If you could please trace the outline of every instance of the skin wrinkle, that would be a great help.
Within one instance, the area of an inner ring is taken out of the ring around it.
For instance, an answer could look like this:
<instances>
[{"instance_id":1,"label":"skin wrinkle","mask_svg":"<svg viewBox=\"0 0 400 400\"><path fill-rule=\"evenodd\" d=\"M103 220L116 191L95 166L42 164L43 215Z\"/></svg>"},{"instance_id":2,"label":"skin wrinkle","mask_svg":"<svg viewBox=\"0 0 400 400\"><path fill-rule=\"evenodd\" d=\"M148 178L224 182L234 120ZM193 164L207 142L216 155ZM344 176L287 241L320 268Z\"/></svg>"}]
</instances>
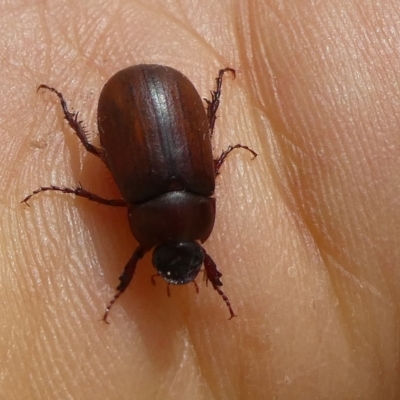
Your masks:
<instances>
[{"instance_id":1,"label":"skin wrinkle","mask_svg":"<svg viewBox=\"0 0 400 400\"><path fill-rule=\"evenodd\" d=\"M344 149L345 149L345 148L344 147ZM344 154L345 154L345 153L344 152Z\"/></svg>"}]
</instances>

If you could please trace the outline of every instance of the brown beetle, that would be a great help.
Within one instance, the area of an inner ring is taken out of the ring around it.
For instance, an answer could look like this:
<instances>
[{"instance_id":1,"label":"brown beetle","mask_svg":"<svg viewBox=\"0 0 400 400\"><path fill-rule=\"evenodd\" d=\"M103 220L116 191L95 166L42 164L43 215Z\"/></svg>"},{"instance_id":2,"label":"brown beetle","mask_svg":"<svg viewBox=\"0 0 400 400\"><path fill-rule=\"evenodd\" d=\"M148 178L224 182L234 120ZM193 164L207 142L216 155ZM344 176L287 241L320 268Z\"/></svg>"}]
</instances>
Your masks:
<instances>
[{"instance_id":1,"label":"brown beetle","mask_svg":"<svg viewBox=\"0 0 400 400\"><path fill-rule=\"evenodd\" d=\"M254 151L243 145L230 146L214 161L211 143L221 91L222 79L225 72L229 71L235 75L235 70L228 68L220 70L216 80L217 86L205 110L201 99L193 85L183 74L173 68L157 65L136 65L117 72L105 85L100 96L98 106L98 124L101 148L96 147L89 143L82 125L76 114L70 112L61 93L45 84L38 87L50 90L59 97L65 118L87 150L102 159L110 170L120 190L124 200L108 200L91 193L81 187L69 188L54 186L40 187L24 199L25 204L34 195L41 192L51 190L74 194L102 204L127 207L130 228L139 245L125 267L116 294L109 304L103 318L105 322L112 305L128 286L132 278L138 261L153 248L153 265L164 279L170 284L183 284L193 281L204 263L207 278L222 297L229 309L231 318L235 315L228 299L221 289L221 275L214 262L200 244L207 240L213 229L215 217L215 199L211 197L215 187L215 177L228 154L236 148L244 148L256 156Z\"/></svg>"}]
</instances>

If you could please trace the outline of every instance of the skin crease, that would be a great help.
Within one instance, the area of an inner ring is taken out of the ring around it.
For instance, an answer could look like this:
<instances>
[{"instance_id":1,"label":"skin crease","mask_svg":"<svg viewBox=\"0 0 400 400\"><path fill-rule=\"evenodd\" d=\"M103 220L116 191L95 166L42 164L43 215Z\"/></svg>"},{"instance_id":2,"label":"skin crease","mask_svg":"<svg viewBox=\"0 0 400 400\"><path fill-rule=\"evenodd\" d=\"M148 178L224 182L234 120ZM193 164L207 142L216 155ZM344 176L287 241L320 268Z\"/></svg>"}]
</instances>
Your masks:
<instances>
[{"instance_id":1,"label":"skin crease","mask_svg":"<svg viewBox=\"0 0 400 400\"><path fill-rule=\"evenodd\" d=\"M400 209L400 63L399 8L396 1L347 1L325 2L233 1L205 2L195 6L186 1L67 1L20 1L0 5L2 83L0 89L1 183L1 322L0 327L1 391L9 399L295 399L399 399ZM52 85L64 94L71 108L79 112L96 144L96 103L103 84L116 71L137 63L159 63L177 68L192 80L202 97L208 96L219 68L229 66L238 70L236 81L226 75L214 142L217 155L230 144L241 143L253 147L260 155L253 162L245 151L236 151L225 163L217 180L217 217L214 231L204 246L222 271L223 288L238 316L227 322L228 311L218 294L198 277L200 292L197 296L193 285L171 288L170 299L161 278L153 288L150 278L155 271L148 256L139 265L131 285L112 310L109 325L99 322L117 284L117 279L136 244L129 231L125 211L56 193L37 195L28 207L18 202L38 186L53 184L73 186L81 182L83 187L107 198L119 198L118 188L102 162L86 152L66 124L54 94L34 91L40 83Z\"/></svg>"}]
</instances>

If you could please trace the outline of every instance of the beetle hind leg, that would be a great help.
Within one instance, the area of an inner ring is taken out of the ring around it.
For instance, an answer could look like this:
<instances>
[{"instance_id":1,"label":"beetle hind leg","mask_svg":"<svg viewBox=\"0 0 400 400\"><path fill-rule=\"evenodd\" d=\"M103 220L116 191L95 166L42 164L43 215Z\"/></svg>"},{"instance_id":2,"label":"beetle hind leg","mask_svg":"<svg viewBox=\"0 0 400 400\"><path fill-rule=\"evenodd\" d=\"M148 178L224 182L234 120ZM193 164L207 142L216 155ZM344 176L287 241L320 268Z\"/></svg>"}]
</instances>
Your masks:
<instances>
[{"instance_id":1,"label":"beetle hind leg","mask_svg":"<svg viewBox=\"0 0 400 400\"><path fill-rule=\"evenodd\" d=\"M233 74L233 78L235 78L236 74L235 70L231 68L220 69L216 80L215 78L216 84L216 89L211 91L211 100L204 99L207 105L206 111L209 124L209 132L210 138L212 138L215 124L217 117L217 112L219 107L222 90L222 84L223 76L226 72L230 72Z\"/></svg>"},{"instance_id":2,"label":"beetle hind leg","mask_svg":"<svg viewBox=\"0 0 400 400\"><path fill-rule=\"evenodd\" d=\"M54 88L44 84L38 86L37 90L44 89L48 90L54 93L58 96L64 115L64 117L79 139L87 151L104 160L104 150L93 145L88 141L87 135L84 127L82 121L78 120L78 113L73 113L68 110L67 104L61 92L60 92Z\"/></svg>"}]
</instances>

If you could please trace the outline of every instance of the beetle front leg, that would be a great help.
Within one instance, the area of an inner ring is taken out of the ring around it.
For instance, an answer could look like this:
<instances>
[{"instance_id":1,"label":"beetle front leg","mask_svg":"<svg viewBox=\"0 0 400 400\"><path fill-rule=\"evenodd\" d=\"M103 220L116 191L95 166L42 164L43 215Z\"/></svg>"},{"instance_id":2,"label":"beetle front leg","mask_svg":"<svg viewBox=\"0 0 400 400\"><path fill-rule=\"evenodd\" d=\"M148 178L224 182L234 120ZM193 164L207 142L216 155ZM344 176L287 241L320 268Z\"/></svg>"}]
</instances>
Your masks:
<instances>
[{"instance_id":1,"label":"beetle front leg","mask_svg":"<svg viewBox=\"0 0 400 400\"><path fill-rule=\"evenodd\" d=\"M222 298L226 304L230 312L230 316L229 320L236 316L232 308L229 300L222 290L220 288L222 285L220 278L222 275L218 270L216 264L206 252L203 248L204 260L204 265L206 273L207 279L212 283L213 287L219 294Z\"/></svg>"},{"instance_id":2,"label":"beetle front leg","mask_svg":"<svg viewBox=\"0 0 400 400\"><path fill-rule=\"evenodd\" d=\"M104 160L105 153L104 150L93 145L89 142L84 128L81 121L78 120L78 113L73 113L69 111L65 100L61 92L52 87L48 86L44 84L38 85L37 92L41 89L46 89L55 93L58 97L60 101L64 116L71 128L72 128L87 151Z\"/></svg>"},{"instance_id":3,"label":"beetle front leg","mask_svg":"<svg viewBox=\"0 0 400 400\"><path fill-rule=\"evenodd\" d=\"M80 184L79 187L73 188L60 187L52 185L47 187L41 187L33 192L29 195L24 198L21 202L26 204L29 206L28 202L33 196L42 192L49 191L58 191L65 194L73 194L79 197L82 197L95 202L106 205L112 206L123 207L127 207L127 203L123 200L115 199L105 199L84 189Z\"/></svg>"},{"instance_id":4,"label":"beetle front leg","mask_svg":"<svg viewBox=\"0 0 400 400\"><path fill-rule=\"evenodd\" d=\"M227 157L233 150L241 148L246 150L250 152L253 156L252 160L253 159L258 155L256 152L247 146L239 144L237 144L233 146L230 145L226 150L222 152L218 159L214 159L214 164L215 176L219 175L219 170L222 165Z\"/></svg>"},{"instance_id":5,"label":"beetle front leg","mask_svg":"<svg viewBox=\"0 0 400 400\"><path fill-rule=\"evenodd\" d=\"M141 246L139 246L134 252L130 259L125 267L123 274L120 277L120 283L117 288L117 292L106 308L106 310L102 319L104 322L109 323L107 320L111 308L117 299L119 298L129 285L133 277L138 261L144 256L148 249Z\"/></svg>"}]
</instances>

